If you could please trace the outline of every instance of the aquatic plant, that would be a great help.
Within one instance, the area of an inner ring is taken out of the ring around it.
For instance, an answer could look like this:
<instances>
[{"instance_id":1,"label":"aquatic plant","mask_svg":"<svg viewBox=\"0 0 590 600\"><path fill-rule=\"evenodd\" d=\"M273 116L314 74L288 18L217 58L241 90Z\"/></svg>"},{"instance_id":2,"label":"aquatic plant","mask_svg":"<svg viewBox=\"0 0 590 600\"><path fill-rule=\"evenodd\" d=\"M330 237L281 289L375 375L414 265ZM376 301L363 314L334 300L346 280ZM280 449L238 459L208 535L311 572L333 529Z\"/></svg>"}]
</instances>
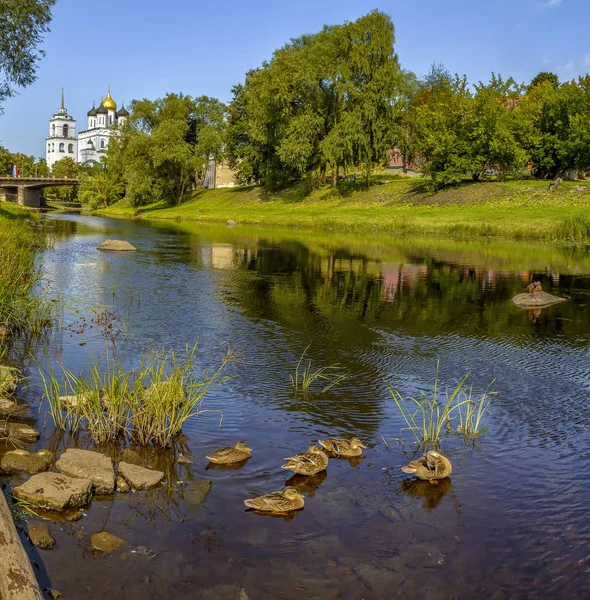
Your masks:
<instances>
[{"instance_id":1,"label":"aquatic plant","mask_svg":"<svg viewBox=\"0 0 590 600\"><path fill-rule=\"evenodd\" d=\"M102 443L126 437L143 446L167 447L179 435L185 422L190 418L206 412L216 412L222 415L221 410L203 409L201 404L206 395L215 387L232 378L227 376L222 376L222 372L235 355L233 349L229 349L221 364L214 373L199 379L194 373L196 345L186 349L186 358L180 360L173 351L162 351L144 350L138 368L126 369L124 359L114 350L108 350L103 357L92 359L87 377L79 376L68 370L60 363L62 373L59 380L53 367L47 374L41 373L44 385L44 398L48 401L50 414L56 427L69 431L87 430L95 443Z\"/></svg>"},{"instance_id":2,"label":"aquatic plant","mask_svg":"<svg viewBox=\"0 0 590 600\"><path fill-rule=\"evenodd\" d=\"M409 430L418 444L425 446L437 446L443 436L455 432L458 436L467 437L473 437L479 435L482 430L482 420L489 407L492 397L497 393L489 391L489 387L478 400L474 401L472 397L472 386L467 389L466 384L470 374L465 375L452 391L445 390L444 395L439 392L438 377L438 363L432 393L428 395L421 390L419 398L411 397L404 399L398 390L388 387L389 391L407 426L401 430ZM454 426L455 419L459 423Z\"/></svg>"},{"instance_id":3,"label":"aquatic plant","mask_svg":"<svg viewBox=\"0 0 590 600\"><path fill-rule=\"evenodd\" d=\"M22 499L17 499L13 497L10 506L11 513L14 521L23 523L27 521L29 517L39 517L39 515L34 509L34 505L26 500Z\"/></svg>"},{"instance_id":4,"label":"aquatic plant","mask_svg":"<svg viewBox=\"0 0 590 600\"><path fill-rule=\"evenodd\" d=\"M312 385L318 382L327 382L318 394L323 394L332 388L338 385L348 377L343 373L341 368L338 364L328 365L312 371L312 361L310 360L306 365L302 365L306 354L311 345L310 343L303 352L296 366L294 373L290 375L291 386L296 395L300 392L306 394L310 394Z\"/></svg>"}]
</instances>

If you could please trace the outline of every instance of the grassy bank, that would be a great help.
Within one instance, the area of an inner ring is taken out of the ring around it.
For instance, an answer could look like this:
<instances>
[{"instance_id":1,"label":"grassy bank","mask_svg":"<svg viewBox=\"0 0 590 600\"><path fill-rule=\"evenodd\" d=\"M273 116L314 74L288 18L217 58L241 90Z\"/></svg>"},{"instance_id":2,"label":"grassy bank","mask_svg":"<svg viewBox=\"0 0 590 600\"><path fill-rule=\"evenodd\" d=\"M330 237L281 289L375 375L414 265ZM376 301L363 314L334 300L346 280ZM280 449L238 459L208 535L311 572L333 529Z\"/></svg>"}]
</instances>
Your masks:
<instances>
[{"instance_id":1,"label":"grassy bank","mask_svg":"<svg viewBox=\"0 0 590 600\"><path fill-rule=\"evenodd\" d=\"M34 289L38 284L42 274L36 259L38 252L45 246L45 234L32 226L36 217L29 212L16 206L3 203L0 207L0 329L11 331L17 329L40 330L48 317L47 303L38 295L34 293Z\"/></svg>"},{"instance_id":2,"label":"grassy bank","mask_svg":"<svg viewBox=\"0 0 590 600\"><path fill-rule=\"evenodd\" d=\"M303 184L275 192L268 192L257 186L198 191L191 194L178 206L168 206L163 203L140 207L133 207L122 201L100 212L106 216L134 218L187 220L221 222L232 219L242 223L352 232L413 233L463 238L488 237L546 240L564 242L590 242L590 182L567 182L550 191L548 182L528 181L469 183L428 195L422 190L421 181L383 177L388 182L367 189L360 183L344 183L338 192L326 187L307 193Z\"/></svg>"}]
</instances>

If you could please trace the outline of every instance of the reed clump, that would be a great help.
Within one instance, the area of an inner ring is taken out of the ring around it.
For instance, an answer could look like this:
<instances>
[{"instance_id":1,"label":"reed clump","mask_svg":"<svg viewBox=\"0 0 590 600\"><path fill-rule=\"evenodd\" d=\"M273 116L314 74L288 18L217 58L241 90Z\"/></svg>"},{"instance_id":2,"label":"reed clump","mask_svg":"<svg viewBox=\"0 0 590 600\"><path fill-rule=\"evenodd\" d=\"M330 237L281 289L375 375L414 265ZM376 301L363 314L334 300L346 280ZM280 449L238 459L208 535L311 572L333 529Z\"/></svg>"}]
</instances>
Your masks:
<instances>
[{"instance_id":1,"label":"reed clump","mask_svg":"<svg viewBox=\"0 0 590 600\"><path fill-rule=\"evenodd\" d=\"M311 345L310 343L304 350L296 366L294 373L290 375L291 387L296 395L300 393L307 394L311 394L313 385L317 383L324 384L318 394L323 394L332 388L342 383L347 377L342 371L340 365L334 364L313 369L311 359L307 364L303 364L305 356Z\"/></svg>"},{"instance_id":2,"label":"reed clump","mask_svg":"<svg viewBox=\"0 0 590 600\"><path fill-rule=\"evenodd\" d=\"M48 374L41 373L44 384L44 399L48 401L50 415L56 427L71 431L86 430L95 443L103 443L125 438L140 445L162 448L170 445L181 432L185 422L191 418L206 412L216 412L222 415L221 410L203 409L202 403L209 391L232 378L222 373L235 356L231 348L213 374L198 377L195 373L196 346L186 348L186 356L182 358L172 351L144 350L138 367L126 370L124 361L115 350L107 351L101 359L93 359L87 377L76 375L61 365L61 378L57 376L53 367Z\"/></svg>"},{"instance_id":3,"label":"reed clump","mask_svg":"<svg viewBox=\"0 0 590 600\"><path fill-rule=\"evenodd\" d=\"M403 398L399 391L389 387L390 393L406 424L402 431L410 431L414 438L415 442L422 446L438 446L441 439L445 436L454 434L459 437L477 437L486 430L483 423L485 415L489 413L489 407L492 399L497 393L487 388L479 398L473 398L473 386L467 386L469 374L462 378L456 387L450 391L440 392L438 381L438 365L432 392L428 394L421 391L418 398L411 397Z\"/></svg>"}]
</instances>

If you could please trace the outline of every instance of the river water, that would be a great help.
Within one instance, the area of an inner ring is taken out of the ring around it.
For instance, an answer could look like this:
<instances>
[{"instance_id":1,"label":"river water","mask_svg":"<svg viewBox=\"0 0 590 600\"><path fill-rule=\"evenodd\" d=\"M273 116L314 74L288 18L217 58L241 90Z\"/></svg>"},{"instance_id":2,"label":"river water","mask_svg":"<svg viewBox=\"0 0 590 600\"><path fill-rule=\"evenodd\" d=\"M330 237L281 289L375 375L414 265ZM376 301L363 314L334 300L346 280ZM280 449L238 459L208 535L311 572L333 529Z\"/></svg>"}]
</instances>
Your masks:
<instances>
[{"instance_id":1,"label":"river water","mask_svg":"<svg viewBox=\"0 0 590 600\"><path fill-rule=\"evenodd\" d=\"M350 237L320 233L175 223L152 223L67 215L48 216L55 243L44 259L51 286L65 301L62 319L35 357L44 369L58 358L71 370L82 371L91 354L100 355L106 343L97 327L80 333L82 316L90 321L98 309L112 310L121 324L121 345L129 354L154 345L181 351L198 340L198 369L214 370L231 344L243 358L231 368L236 377L207 396L204 407L224 412L202 414L186 425L181 450L194 456L193 466L174 465L176 450L144 453L148 464L166 469L168 484L149 492L95 499L80 521L49 523L57 544L51 552L28 549L39 567L42 584L61 591L65 598L347 599L412 598L590 598L590 354L590 250L507 242L461 242L422 238ZM436 486L414 481L399 469L418 453L389 394L388 385L408 397L431 391L438 363L440 389L451 388L470 372L475 395L489 387L498 392L486 417L487 432L477 440L444 439L441 448L454 464L452 477ZM243 499L282 488L289 478L280 461L321 437L358 435L369 446L362 461L331 460L325 474L289 480L307 497L304 510L286 518L262 516L245 510ZM317 366L338 363L348 376L342 384L323 395L294 397L288 379L308 344L307 356ZM568 302L535 312L517 309L510 301L533 277ZM208 469L205 454L241 439L253 448L252 458L239 469ZM92 448L84 437L73 440L55 433L42 406L36 424L45 430L38 446L61 450L69 444ZM122 551L105 556L89 549L89 535L103 529L126 540ZM95 247L107 238L125 239L137 247L136 253L100 253ZM42 389L32 360L28 363L31 379L23 397L37 408Z\"/></svg>"}]
</instances>

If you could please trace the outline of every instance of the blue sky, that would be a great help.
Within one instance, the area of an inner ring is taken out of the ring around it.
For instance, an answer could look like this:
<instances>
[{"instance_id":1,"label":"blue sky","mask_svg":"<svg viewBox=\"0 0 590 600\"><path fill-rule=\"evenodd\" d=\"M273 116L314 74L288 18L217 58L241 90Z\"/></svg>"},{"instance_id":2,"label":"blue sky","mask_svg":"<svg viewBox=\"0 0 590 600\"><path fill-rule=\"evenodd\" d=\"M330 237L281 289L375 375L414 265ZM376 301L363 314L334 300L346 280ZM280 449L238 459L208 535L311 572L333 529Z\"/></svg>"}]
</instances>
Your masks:
<instances>
[{"instance_id":1,"label":"blue sky","mask_svg":"<svg viewBox=\"0 0 590 600\"><path fill-rule=\"evenodd\" d=\"M138 98L157 98L168 92L213 96L229 102L233 84L243 81L245 71L257 66L290 38L319 30L323 24L350 21L376 7L392 16L396 29L396 48L402 67L423 75L433 61L442 61L451 72L465 73L471 81L487 79L492 71L527 82L540 70L554 70L564 80L590 71L590 0L569 0L375 0L298 0L284 3L276 0L57 0L51 28L43 46L48 55L40 62L37 81L5 104L5 113L0 118L0 143L11 150L43 156L49 116L59 107L61 87L66 87L66 108L77 120L78 131L85 128L87 111L106 94L108 84L118 104Z\"/></svg>"}]
</instances>

